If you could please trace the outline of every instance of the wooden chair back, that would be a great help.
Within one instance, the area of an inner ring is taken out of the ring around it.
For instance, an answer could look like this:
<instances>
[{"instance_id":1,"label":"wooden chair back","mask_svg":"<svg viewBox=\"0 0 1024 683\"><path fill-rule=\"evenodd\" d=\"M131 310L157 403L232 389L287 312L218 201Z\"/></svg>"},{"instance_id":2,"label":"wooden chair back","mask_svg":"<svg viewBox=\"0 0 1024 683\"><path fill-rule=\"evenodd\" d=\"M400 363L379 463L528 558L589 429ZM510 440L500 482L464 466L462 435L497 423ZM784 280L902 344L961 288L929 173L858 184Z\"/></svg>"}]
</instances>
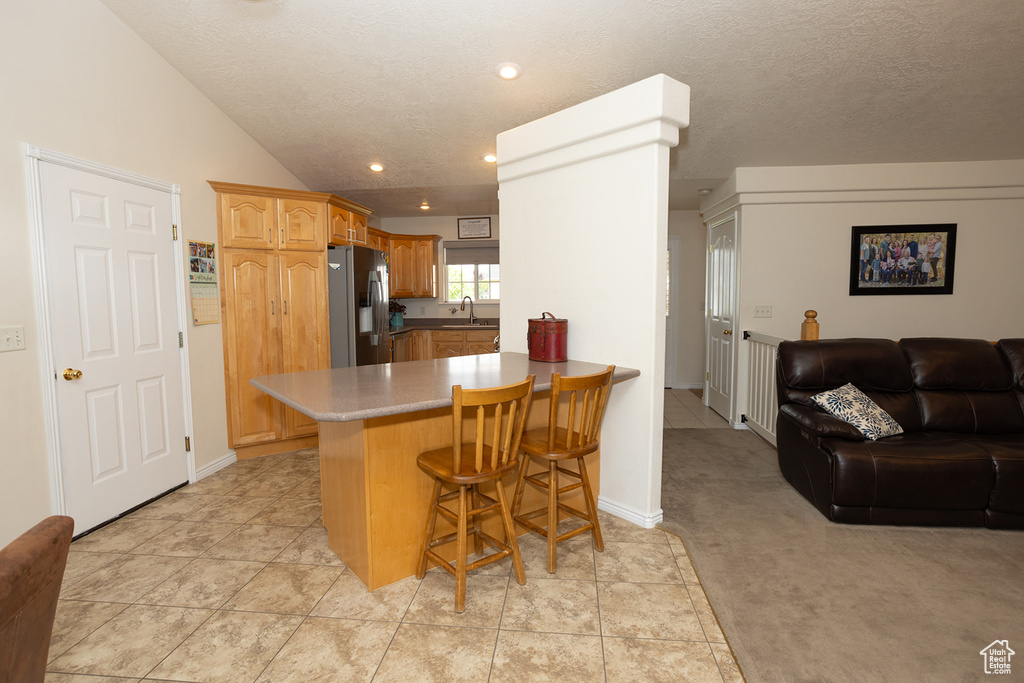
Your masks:
<instances>
[{"instance_id":1,"label":"wooden chair back","mask_svg":"<svg viewBox=\"0 0 1024 683\"><path fill-rule=\"evenodd\" d=\"M589 449L597 445L601 423L610 390L615 365L609 365L605 371L593 374L570 377L564 377L557 373L552 376L552 383L548 432L548 451L553 452L557 446L569 451ZM568 410L564 424L559 424L559 408L564 395L569 393ZM556 435L561 426L564 430L564 443L556 443Z\"/></svg>"},{"instance_id":2,"label":"wooden chair back","mask_svg":"<svg viewBox=\"0 0 1024 683\"><path fill-rule=\"evenodd\" d=\"M452 387L453 411L453 472L465 471L463 465L463 408L476 407L472 460L473 471L482 472L486 461L489 471L508 464L510 458L516 460L531 398L535 376L531 374L522 382L500 387L464 390L460 384ZM486 434L486 423L490 423L490 436Z\"/></svg>"}]
</instances>

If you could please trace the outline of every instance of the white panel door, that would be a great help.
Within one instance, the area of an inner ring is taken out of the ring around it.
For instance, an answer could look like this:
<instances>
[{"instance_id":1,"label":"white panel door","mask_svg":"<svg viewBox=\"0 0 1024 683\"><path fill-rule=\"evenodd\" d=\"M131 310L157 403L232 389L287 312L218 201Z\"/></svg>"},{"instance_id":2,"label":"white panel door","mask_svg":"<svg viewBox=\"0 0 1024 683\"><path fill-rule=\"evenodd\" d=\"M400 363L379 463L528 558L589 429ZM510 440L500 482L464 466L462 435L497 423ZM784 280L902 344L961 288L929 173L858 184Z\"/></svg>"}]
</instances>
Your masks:
<instances>
[{"instance_id":1,"label":"white panel door","mask_svg":"<svg viewBox=\"0 0 1024 683\"><path fill-rule=\"evenodd\" d=\"M727 419L731 421L734 383L735 341L734 330L737 280L736 265L736 220L732 218L711 228L709 232L708 283L707 394L707 405Z\"/></svg>"},{"instance_id":2,"label":"white panel door","mask_svg":"<svg viewBox=\"0 0 1024 683\"><path fill-rule=\"evenodd\" d=\"M40 166L44 238L56 376L61 458L67 514L75 519L76 533L84 532L188 480L178 329L170 194L43 161Z\"/></svg>"}]
</instances>

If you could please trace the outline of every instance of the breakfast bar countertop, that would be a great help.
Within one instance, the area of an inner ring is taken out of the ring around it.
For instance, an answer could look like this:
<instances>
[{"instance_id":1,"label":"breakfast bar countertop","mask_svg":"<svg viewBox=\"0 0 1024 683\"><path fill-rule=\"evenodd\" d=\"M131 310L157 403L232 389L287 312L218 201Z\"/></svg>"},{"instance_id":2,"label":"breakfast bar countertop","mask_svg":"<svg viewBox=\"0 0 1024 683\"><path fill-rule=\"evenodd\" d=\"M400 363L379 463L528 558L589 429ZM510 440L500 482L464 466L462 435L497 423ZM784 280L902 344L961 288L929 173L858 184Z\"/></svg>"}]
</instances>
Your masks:
<instances>
[{"instance_id":1,"label":"breakfast bar countertop","mask_svg":"<svg viewBox=\"0 0 1024 683\"><path fill-rule=\"evenodd\" d=\"M251 384L283 403L320 422L346 422L451 406L451 386L459 384L468 389L501 386L520 381L530 374L535 374L534 391L550 390L552 373L560 373L567 376L597 373L605 369L607 364L570 360L557 363L531 361L527 354L504 352L441 359L361 366L262 376L251 379ZM616 366L612 381L619 381L639 376L639 370Z\"/></svg>"}]
</instances>

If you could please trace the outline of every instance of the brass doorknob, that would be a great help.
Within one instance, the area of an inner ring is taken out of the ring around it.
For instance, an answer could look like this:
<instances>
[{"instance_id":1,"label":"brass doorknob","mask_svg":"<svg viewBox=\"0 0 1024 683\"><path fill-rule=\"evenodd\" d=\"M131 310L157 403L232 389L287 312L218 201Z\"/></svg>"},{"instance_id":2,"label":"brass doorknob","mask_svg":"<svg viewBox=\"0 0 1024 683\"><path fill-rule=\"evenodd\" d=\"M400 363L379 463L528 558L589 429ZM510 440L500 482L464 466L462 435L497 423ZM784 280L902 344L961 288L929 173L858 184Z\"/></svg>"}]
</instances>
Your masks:
<instances>
[{"instance_id":1,"label":"brass doorknob","mask_svg":"<svg viewBox=\"0 0 1024 683\"><path fill-rule=\"evenodd\" d=\"M725 330L723 331L723 335L732 335L733 333L733 332L730 328L729 330Z\"/></svg>"},{"instance_id":2,"label":"brass doorknob","mask_svg":"<svg viewBox=\"0 0 1024 683\"><path fill-rule=\"evenodd\" d=\"M71 381L81 378L83 374L81 370L69 368L66 368L62 374L65 380Z\"/></svg>"}]
</instances>

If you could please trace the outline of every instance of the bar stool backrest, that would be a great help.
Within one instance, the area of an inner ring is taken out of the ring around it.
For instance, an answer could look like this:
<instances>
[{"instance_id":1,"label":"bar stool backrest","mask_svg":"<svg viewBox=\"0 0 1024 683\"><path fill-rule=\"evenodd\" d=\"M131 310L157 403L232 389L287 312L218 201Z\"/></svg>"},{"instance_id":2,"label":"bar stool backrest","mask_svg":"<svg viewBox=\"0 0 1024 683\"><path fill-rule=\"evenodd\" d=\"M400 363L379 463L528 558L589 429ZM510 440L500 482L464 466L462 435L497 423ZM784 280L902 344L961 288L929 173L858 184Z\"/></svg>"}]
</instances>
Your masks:
<instances>
[{"instance_id":1,"label":"bar stool backrest","mask_svg":"<svg viewBox=\"0 0 1024 683\"><path fill-rule=\"evenodd\" d=\"M557 446L569 451L580 450L593 450L597 446L601 423L610 390L614 365L610 365L605 371L593 374L570 377L564 377L557 373L552 375L552 383L548 432L548 451L553 453ZM559 425L558 415L561 401L568 392L568 411L564 425L565 435L564 443L555 443Z\"/></svg>"},{"instance_id":2,"label":"bar stool backrest","mask_svg":"<svg viewBox=\"0 0 1024 683\"><path fill-rule=\"evenodd\" d=\"M517 455L531 398L535 375L529 375L525 381L500 387L464 390L460 384L452 387L453 411L453 472L462 472L463 445L463 407L476 407L474 440L464 445L473 447L473 469L478 473L484 470L485 454L488 469L493 470L508 463L510 456L514 461ZM491 420L490 438L486 437L485 430L487 419Z\"/></svg>"}]
</instances>

